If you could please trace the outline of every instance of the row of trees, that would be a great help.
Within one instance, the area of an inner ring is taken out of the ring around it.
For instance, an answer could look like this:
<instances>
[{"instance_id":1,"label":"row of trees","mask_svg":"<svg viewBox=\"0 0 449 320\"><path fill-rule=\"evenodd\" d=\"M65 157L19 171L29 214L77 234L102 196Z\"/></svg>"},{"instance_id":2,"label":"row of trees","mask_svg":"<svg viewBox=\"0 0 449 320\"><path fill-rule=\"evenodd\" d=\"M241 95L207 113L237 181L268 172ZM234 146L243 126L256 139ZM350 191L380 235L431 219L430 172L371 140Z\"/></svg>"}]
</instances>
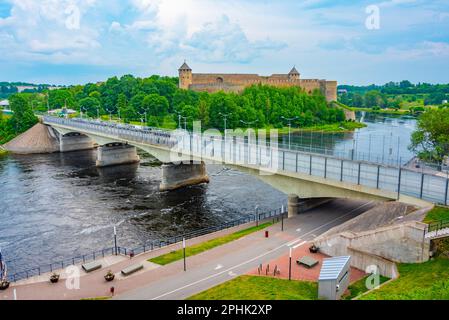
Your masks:
<instances>
[{"instance_id":1,"label":"row of trees","mask_svg":"<svg viewBox=\"0 0 449 320\"><path fill-rule=\"evenodd\" d=\"M252 123L258 127L282 127L287 124L282 117L289 118L298 117L293 126L308 126L339 122L346 120L343 111L329 107L323 95L318 90L309 96L299 88L278 88L258 85L247 88L243 93L239 94L221 92L215 93L201 93L178 89L178 78L153 76L149 78L141 79L128 75L120 78L114 77L103 83L72 87L64 89L50 91L43 95L30 95L29 100L36 110L47 111L47 104L50 109L61 108L65 106L76 109L91 117L111 114L127 121L138 121L146 116L148 124L152 126L163 126L168 118L172 123L177 123L180 117L191 127L194 120L201 120L204 128L214 127L220 129L224 128L224 116L226 116L228 128L242 127L246 123Z\"/></svg>"}]
</instances>

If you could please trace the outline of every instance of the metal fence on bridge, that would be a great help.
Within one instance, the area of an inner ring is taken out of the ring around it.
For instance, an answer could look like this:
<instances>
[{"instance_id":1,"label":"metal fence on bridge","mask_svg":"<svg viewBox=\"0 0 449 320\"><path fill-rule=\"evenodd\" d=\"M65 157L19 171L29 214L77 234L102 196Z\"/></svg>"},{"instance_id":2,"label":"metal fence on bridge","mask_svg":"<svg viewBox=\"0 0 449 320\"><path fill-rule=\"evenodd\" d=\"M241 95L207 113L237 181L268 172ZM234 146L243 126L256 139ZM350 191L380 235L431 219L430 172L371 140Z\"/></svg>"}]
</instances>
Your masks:
<instances>
[{"instance_id":1,"label":"metal fence on bridge","mask_svg":"<svg viewBox=\"0 0 449 320\"><path fill-rule=\"evenodd\" d=\"M434 203L448 205L449 181L448 177L420 172L399 165L392 166L366 161L358 161L332 156L279 148L278 141L265 145L258 143L249 143L243 139L235 137L231 139L220 137L205 137L192 134L188 136L178 137L167 131L152 129L147 130L134 127L127 128L116 124L110 124L84 120L74 120L49 117L45 117L45 122L57 124L87 132L102 133L131 143L163 145L183 153L215 160L230 164L247 165L265 168L278 173L285 172L300 173L316 177L397 193L398 199L401 194L417 198Z\"/></svg>"}]
</instances>

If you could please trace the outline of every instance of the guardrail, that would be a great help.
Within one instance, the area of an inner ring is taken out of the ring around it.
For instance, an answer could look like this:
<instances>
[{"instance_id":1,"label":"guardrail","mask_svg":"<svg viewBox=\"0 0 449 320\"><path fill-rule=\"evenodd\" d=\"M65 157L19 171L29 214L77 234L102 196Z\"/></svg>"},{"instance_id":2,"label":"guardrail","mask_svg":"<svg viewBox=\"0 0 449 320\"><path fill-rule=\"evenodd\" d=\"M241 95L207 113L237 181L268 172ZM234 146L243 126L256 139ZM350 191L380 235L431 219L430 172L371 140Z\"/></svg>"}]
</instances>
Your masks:
<instances>
[{"instance_id":1,"label":"guardrail","mask_svg":"<svg viewBox=\"0 0 449 320\"><path fill-rule=\"evenodd\" d=\"M255 161L254 165L262 167L262 158L270 158L268 169L296 173L300 173L331 180L369 187L376 189L397 193L397 199L402 194L438 204L448 205L449 182L448 178L422 172L418 172L401 166L391 166L367 161L353 160L327 155L290 150L279 148L278 142L265 146L255 143L249 143L242 139L221 137L217 138L204 137L193 134L187 139L179 140L171 132L157 129L146 130L133 127L125 128L119 125L83 120L72 120L49 117L45 117L45 122L63 125L77 129L103 133L130 142L164 145L170 148L177 146L182 148L179 152L215 159L218 155L225 164L228 158L233 163L248 164L253 158Z\"/></svg>"},{"instance_id":2,"label":"guardrail","mask_svg":"<svg viewBox=\"0 0 449 320\"><path fill-rule=\"evenodd\" d=\"M201 229L196 231L177 236L169 237L163 240L154 240L148 241L138 247L128 248L119 246L106 248L87 254L69 258L62 259L51 263L32 268L17 272L8 276L8 281L15 282L22 280L63 269L69 266L83 264L110 256L117 254L125 256L132 256L148 252L182 242L183 239L191 239L245 224L262 221L273 218L279 220L285 216L287 206L282 206L284 207L263 213L253 214L246 217L219 225ZM5 262L10 265L11 260Z\"/></svg>"}]
</instances>

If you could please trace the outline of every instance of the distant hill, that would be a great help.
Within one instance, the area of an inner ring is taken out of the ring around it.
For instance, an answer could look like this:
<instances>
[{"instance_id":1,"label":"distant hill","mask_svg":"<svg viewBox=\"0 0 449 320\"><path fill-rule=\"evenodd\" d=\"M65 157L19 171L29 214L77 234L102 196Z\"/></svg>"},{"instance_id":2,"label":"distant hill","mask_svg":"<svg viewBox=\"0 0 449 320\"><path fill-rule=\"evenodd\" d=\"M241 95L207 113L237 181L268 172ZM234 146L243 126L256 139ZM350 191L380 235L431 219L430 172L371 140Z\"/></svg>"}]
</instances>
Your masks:
<instances>
[{"instance_id":1,"label":"distant hill","mask_svg":"<svg viewBox=\"0 0 449 320\"><path fill-rule=\"evenodd\" d=\"M10 95L21 92L30 93L37 93L42 92L48 89L53 90L58 88L62 88L65 86L61 86L46 84L37 84L22 82L0 82L0 99L7 99Z\"/></svg>"}]
</instances>

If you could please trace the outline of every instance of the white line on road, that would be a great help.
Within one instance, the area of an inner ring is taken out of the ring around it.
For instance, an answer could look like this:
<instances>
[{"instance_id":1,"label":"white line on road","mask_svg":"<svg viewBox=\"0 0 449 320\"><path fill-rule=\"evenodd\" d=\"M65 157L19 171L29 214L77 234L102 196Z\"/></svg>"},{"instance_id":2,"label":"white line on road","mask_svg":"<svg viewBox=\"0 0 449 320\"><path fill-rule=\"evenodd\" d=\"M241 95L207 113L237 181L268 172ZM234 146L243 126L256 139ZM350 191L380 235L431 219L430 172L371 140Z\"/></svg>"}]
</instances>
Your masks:
<instances>
[{"instance_id":1,"label":"white line on road","mask_svg":"<svg viewBox=\"0 0 449 320\"><path fill-rule=\"evenodd\" d=\"M163 294L151 299L152 300L157 300L164 297L182 290L200 283L219 276L227 273L228 274L233 270L240 267L257 260L287 246L287 244L283 244L278 247L264 253L254 258L248 260L225 270L221 272L211 275L171 291ZM308 235L312 234L318 230L343 218L351 214L359 209L364 207L374 202L375 201L371 201L364 204L352 210L346 214L335 219L312 230L302 236L303 238ZM301 240L300 238L297 239Z\"/></svg>"},{"instance_id":2,"label":"white line on road","mask_svg":"<svg viewBox=\"0 0 449 320\"><path fill-rule=\"evenodd\" d=\"M303 239L297 239L287 244L288 248L289 247L294 245Z\"/></svg>"},{"instance_id":3,"label":"white line on road","mask_svg":"<svg viewBox=\"0 0 449 320\"><path fill-rule=\"evenodd\" d=\"M215 270L219 270L223 268L223 266L219 264L218 266L217 264L217 268L216 266Z\"/></svg>"},{"instance_id":4,"label":"white line on road","mask_svg":"<svg viewBox=\"0 0 449 320\"><path fill-rule=\"evenodd\" d=\"M299 244L293 247L293 249L297 249L297 248L302 246L303 245L307 243L307 241L304 241Z\"/></svg>"}]
</instances>

